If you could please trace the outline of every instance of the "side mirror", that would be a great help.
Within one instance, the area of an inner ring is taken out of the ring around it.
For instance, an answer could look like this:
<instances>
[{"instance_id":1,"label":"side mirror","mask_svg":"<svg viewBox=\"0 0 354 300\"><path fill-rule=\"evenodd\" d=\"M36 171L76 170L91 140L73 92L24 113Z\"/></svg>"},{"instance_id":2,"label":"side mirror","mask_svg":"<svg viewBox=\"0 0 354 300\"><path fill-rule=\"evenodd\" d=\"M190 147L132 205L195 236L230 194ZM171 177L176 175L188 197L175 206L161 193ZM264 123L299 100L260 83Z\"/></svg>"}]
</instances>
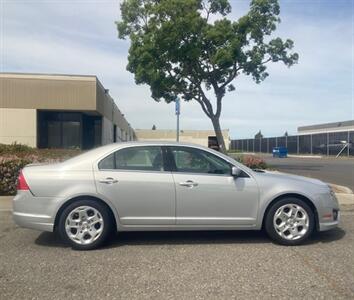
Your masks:
<instances>
[{"instance_id":1,"label":"side mirror","mask_svg":"<svg viewBox=\"0 0 354 300\"><path fill-rule=\"evenodd\" d=\"M234 166L233 166L231 170L231 175L235 177L239 177L241 175L242 171L242 170Z\"/></svg>"}]
</instances>

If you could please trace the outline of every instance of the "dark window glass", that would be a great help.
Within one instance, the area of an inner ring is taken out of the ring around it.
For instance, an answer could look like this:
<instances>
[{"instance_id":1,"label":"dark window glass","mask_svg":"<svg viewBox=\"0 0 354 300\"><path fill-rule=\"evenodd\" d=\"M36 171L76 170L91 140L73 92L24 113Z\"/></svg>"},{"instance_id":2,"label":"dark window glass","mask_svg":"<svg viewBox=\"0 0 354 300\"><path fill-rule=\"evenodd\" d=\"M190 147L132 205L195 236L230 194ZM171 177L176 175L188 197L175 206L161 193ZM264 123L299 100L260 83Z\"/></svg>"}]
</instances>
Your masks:
<instances>
[{"instance_id":1,"label":"dark window glass","mask_svg":"<svg viewBox=\"0 0 354 300\"><path fill-rule=\"evenodd\" d=\"M99 166L98 164L99 169L107 169L105 170L115 169L115 153L111 154L99 162Z\"/></svg>"},{"instance_id":2,"label":"dark window glass","mask_svg":"<svg viewBox=\"0 0 354 300\"><path fill-rule=\"evenodd\" d=\"M192 148L184 147L172 147L172 152L175 162L177 172L201 173L212 174L231 174L231 165L224 160L208 152L201 150Z\"/></svg>"},{"instance_id":3,"label":"dark window glass","mask_svg":"<svg viewBox=\"0 0 354 300\"><path fill-rule=\"evenodd\" d=\"M113 154L109 155L99 163L99 169L113 169L130 170L153 171L163 171L163 162L161 148L157 146L151 146L147 147L132 147L119 150Z\"/></svg>"},{"instance_id":4,"label":"dark window glass","mask_svg":"<svg viewBox=\"0 0 354 300\"><path fill-rule=\"evenodd\" d=\"M48 121L48 147L51 148L61 148L61 122L59 121Z\"/></svg>"},{"instance_id":5,"label":"dark window glass","mask_svg":"<svg viewBox=\"0 0 354 300\"><path fill-rule=\"evenodd\" d=\"M74 148L80 148L81 146L81 131L80 122L68 121L66 121L62 123L62 147L67 149Z\"/></svg>"}]
</instances>

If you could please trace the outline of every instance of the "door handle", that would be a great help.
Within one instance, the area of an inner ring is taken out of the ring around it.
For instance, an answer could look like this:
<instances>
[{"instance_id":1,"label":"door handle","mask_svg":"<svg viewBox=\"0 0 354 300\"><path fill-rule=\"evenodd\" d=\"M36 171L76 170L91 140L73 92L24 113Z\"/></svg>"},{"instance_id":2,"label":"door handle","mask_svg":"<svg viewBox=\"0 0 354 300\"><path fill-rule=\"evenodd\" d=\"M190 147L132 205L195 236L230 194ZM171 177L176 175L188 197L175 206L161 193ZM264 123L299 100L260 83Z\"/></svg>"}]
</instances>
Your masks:
<instances>
[{"instance_id":1,"label":"door handle","mask_svg":"<svg viewBox=\"0 0 354 300\"><path fill-rule=\"evenodd\" d=\"M111 184L116 183L119 181L113 178L109 177L104 179L99 180L100 183Z\"/></svg>"},{"instance_id":2,"label":"door handle","mask_svg":"<svg viewBox=\"0 0 354 300\"><path fill-rule=\"evenodd\" d=\"M188 180L184 182L180 182L179 185L182 186L189 187L193 187L198 186L198 183L195 182L191 180Z\"/></svg>"}]
</instances>

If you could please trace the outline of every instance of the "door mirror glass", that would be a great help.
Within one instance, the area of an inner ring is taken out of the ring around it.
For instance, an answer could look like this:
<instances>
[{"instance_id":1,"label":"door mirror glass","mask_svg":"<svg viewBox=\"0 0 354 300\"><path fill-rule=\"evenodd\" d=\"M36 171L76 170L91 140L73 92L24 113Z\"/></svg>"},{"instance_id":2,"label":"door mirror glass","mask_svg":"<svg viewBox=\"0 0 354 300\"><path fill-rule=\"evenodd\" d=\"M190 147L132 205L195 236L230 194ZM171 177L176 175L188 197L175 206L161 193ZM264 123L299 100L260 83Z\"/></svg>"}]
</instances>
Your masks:
<instances>
[{"instance_id":1,"label":"door mirror glass","mask_svg":"<svg viewBox=\"0 0 354 300\"><path fill-rule=\"evenodd\" d=\"M233 166L231 170L231 175L235 177L239 177L241 175L242 171L242 170L235 166Z\"/></svg>"}]
</instances>

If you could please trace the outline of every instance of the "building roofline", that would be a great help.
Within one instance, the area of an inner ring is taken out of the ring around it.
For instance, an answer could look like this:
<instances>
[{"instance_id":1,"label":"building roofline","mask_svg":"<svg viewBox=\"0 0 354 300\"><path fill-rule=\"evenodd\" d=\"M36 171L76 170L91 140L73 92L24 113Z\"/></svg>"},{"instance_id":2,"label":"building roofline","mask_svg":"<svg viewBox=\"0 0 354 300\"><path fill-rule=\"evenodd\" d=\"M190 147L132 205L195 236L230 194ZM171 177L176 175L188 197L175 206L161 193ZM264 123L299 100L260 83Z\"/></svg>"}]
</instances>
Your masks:
<instances>
[{"instance_id":1,"label":"building roofline","mask_svg":"<svg viewBox=\"0 0 354 300\"><path fill-rule=\"evenodd\" d=\"M78 80L99 81L96 75L91 75L87 74L83 75L77 74L69 74L47 73L31 73L11 72L0 72L0 78L21 78L42 79L48 79L57 80L61 79L72 80Z\"/></svg>"},{"instance_id":2,"label":"building roofline","mask_svg":"<svg viewBox=\"0 0 354 300\"><path fill-rule=\"evenodd\" d=\"M323 129L339 129L344 127L353 126L354 126L354 120L349 120L345 121L335 122L319 124L304 126L298 127L298 129L297 129L299 133L302 131L316 130Z\"/></svg>"}]
</instances>

